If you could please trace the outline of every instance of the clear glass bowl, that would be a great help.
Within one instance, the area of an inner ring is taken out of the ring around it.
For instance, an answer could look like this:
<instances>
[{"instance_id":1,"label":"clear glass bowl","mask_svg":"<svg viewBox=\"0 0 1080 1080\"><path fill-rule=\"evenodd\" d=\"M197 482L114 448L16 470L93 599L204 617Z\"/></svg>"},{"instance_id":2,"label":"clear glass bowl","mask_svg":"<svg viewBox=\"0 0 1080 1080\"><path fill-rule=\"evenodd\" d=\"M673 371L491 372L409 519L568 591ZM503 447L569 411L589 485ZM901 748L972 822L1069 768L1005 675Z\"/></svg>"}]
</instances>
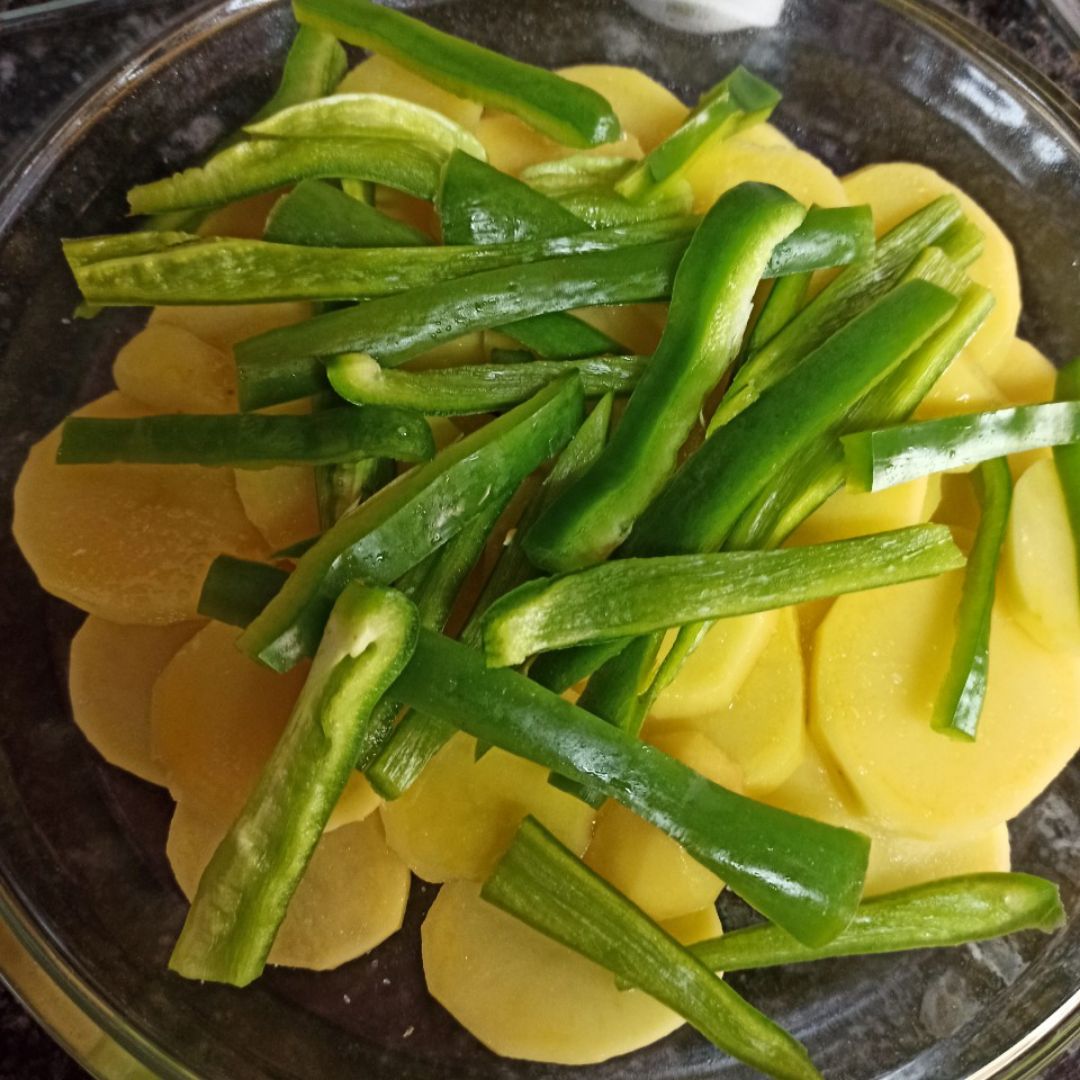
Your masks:
<instances>
[{"instance_id":1,"label":"clear glass bowl","mask_svg":"<svg viewBox=\"0 0 1080 1080\"><path fill-rule=\"evenodd\" d=\"M187 983L166 973L166 959L186 909L163 856L170 803L163 793L102 764L69 720L65 656L79 613L42 593L6 531L0 554L0 914L57 988L133 1057L161 1076L333 1078L555 1078L582 1072L499 1059L480 1046L425 995L416 932L434 890L416 885L403 931L371 955L326 975L274 970L246 991ZM1026 299L1023 332L1059 359L1080 351L1080 121L1077 110L1032 71L928 5L905 0L789 0L779 28L700 37L653 23L618 0L448 0L408 6L437 25L547 66L600 59L639 66L690 97L742 60L784 89L778 124L841 172L874 160L924 161L960 183L994 213L1017 244ZM111 311L89 322L71 320L76 293L60 256L59 237L122 229L126 188L190 163L266 98L288 41L290 13L278 0L232 0L210 8L112 76L46 132L0 184L0 333L4 336L0 409L0 490L9 522L11 486L28 446L77 404L105 390L114 351L144 318L139 311ZM733 978L739 989L807 1043L826 1075L835 1080L1029 1076L1073 1036L1080 1013L1080 771L1074 765L1012 827L1015 864L1058 880L1075 921L1068 931L943 952L830 963ZM594 1080L741 1077L749 1074L685 1029L651 1048L587 1071ZM744 917L736 903L725 900L730 923Z\"/></svg>"}]
</instances>

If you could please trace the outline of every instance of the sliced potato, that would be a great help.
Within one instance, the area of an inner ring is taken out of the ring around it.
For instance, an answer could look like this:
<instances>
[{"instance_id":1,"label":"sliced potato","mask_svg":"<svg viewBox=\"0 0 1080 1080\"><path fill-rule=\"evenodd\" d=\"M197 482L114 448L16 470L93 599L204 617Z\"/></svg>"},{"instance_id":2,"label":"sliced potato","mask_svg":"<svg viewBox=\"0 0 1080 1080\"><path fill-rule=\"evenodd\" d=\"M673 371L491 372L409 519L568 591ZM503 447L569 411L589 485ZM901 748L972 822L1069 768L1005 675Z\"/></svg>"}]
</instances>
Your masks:
<instances>
[{"instance_id":1,"label":"sliced potato","mask_svg":"<svg viewBox=\"0 0 1080 1080\"><path fill-rule=\"evenodd\" d=\"M228 353L204 341L187 329L164 322L152 322L121 348L113 364L113 375L118 387L123 393L153 409L165 412L201 413L231 413L237 410L237 394L235 364Z\"/></svg>"},{"instance_id":2,"label":"sliced potato","mask_svg":"<svg viewBox=\"0 0 1080 1080\"><path fill-rule=\"evenodd\" d=\"M593 837L585 856L585 862L654 919L661 920L675 918L713 905L723 887L721 880L690 856L679 843L620 804L610 800L599 811ZM659 749L687 765L696 772L732 790L742 791L741 771L704 736L696 732L652 732L646 736Z\"/></svg>"},{"instance_id":3,"label":"sliced potato","mask_svg":"<svg viewBox=\"0 0 1080 1080\"><path fill-rule=\"evenodd\" d=\"M194 618L203 578L212 559L222 553L256 560L268 554L262 538L244 516L230 469L123 464L62 466L54 463L62 429L56 428L33 447L16 483L13 533L44 589L94 615L118 623L163 624ZM113 418L146 415L149 410L114 392L77 411L75 415Z\"/></svg>"},{"instance_id":4,"label":"sliced potato","mask_svg":"<svg viewBox=\"0 0 1080 1080\"><path fill-rule=\"evenodd\" d=\"M1031 343L1019 338L1013 338L1002 361L995 371L994 381L1009 405L1024 405L1044 403L1054 399L1057 370L1053 363Z\"/></svg>"},{"instance_id":5,"label":"sliced potato","mask_svg":"<svg viewBox=\"0 0 1080 1080\"><path fill-rule=\"evenodd\" d=\"M649 309L654 305L633 305L605 306L579 309L573 312L577 317L605 333L635 354L642 355L651 355L659 342L663 326L658 326L655 313Z\"/></svg>"},{"instance_id":6,"label":"sliced potato","mask_svg":"<svg viewBox=\"0 0 1080 1080\"><path fill-rule=\"evenodd\" d=\"M194 621L158 626L124 625L89 616L71 642L69 685L73 719L85 736L106 761L161 787L167 783L164 769L151 752L151 693L158 676L175 654L204 624Z\"/></svg>"},{"instance_id":7,"label":"sliced potato","mask_svg":"<svg viewBox=\"0 0 1080 1080\"><path fill-rule=\"evenodd\" d=\"M988 691L975 743L960 742L935 732L930 725L934 702L944 677L954 637L953 621L963 579L961 571L925 580L839 598L818 631L812 674L811 721L816 738L821 739L858 795L870 819L881 829L907 836L934 840L975 836L1016 815L1043 790L1080 747L1080 666L1075 656L1044 650L999 605L992 619Z\"/></svg>"},{"instance_id":8,"label":"sliced potato","mask_svg":"<svg viewBox=\"0 0 1080 1080\"><path fill-rule=\"evenodd\" d=\"M404 367L408 370L424 370L439 369L485 362L486 356L483 331L469 333L440 344L410 360ZM512 343L509 347L519 347Z\"/></svg>"},{"instance_id":9,"label":"sliced potato","mask_svg":"<svg viewBox=\"0 0 1080 1080\"><path fill-rule=\"evenodd\" d=\"M777 147L794 150L799 149L796 143L770 122L763 122L741 131L737 137L743 141L766 147Z\"/></svg>"},{"instance_id":10,"label":"sliced potato","mask_svg":"<svg viewBox=\"0 0 1080 1080\"><path fill-rule=\"evenodd\" d=\"M569 80L596 91L610 103L620 121L623 130L635 136L646 154L681 125L689 114L689 108L663 85L636 68L607 64L584 64L561 68L558 73Z\"/></svg>"},{"instance_id":11,"label":"sliced potato","mask_svg":"<svg viewBox=\"0 0 1080 1080\"><path fill-rule=\"evenodd\" d=\"M375 204L379 211L396 220L413 227L433 239L441 236L441 226L435 206L431 201L418 198L385 186L377 186L375 193Z\"/></svg>"},{"instance_id":12,"label":"sliced potato","mask_svg":"<svg viewBox=\"0 0 1080 1080\"><path fill-rule=\"evenodd\" d=\"M643 155L642 147L634 135L624 132L619 140L584 151L556 143L511 114L491 111L485 113L476 129L476 134L486 151L490 165L515 177L526 167L541 162L578 154L622 157L640 159Z\"/></svg>"},{"instance_id":13,"label":"sliced potato","mask_svg":"<svg viewBox=\"0 0 1080 1080\"><path fill-rule=\"evenodd\" d=\"M1080 602L1077 586L1076 550L1060 479L1053 460L1042 460L1031 466L1016 483L1002 558L1004 595L1012 614L1034 639L1048 649L1076 652L1080 649Z\"/></svg>"},{"instance_id":14,"label":"sliced potato","mask_svg":"<svg viewBox=\"0 0 1080 1080\"><path fill-rule=\"evenodd\" d=\"M655 720L686 720L716 712L728 707L777 627L777 615L774 610L749 615L717 620L696 649L690 655L673 681L661 692L653 706L651 714ZM675 639L675 630L667 632L664 651Z\"/></svg>"},{"instance_id":15,"label":"sliced potato","mask_svg":"<svg viewBox=\"0 0 1080 1080\"><path fill-rule=\"evenodd\" d=\"M164 767L170 792L177 799L218 820L232 822L247 798L282 733L307 674L308 664L298 665L288 673L278 674L246 657L236 647L237 629L212 621L191 639L166 666L153 689L151 713L152 748ZM378 799L361 774L354 773L334 810L328 829L364 819L377 807Z\"/></svg>"},{"instance_id":16,"label":"sliced potato","mask_svg":"<svg viewBox=\"0 0 1080 1080\"><path fill-rule=\"evenodd\" d=\"M273 191L261 193L233 202L209 213L196 230L199 236L222 236L255 239L261 239L265 229L266 220L272 208L284 191L280 188Z\"/></svg>"},{"instance_id":17,"label":"sliced potato","mask_svg":"<svg viewBox=\"0 0 1080 1080\"><path fill-rule=\"evenodd\" d=\"M523 817L532 814L578 855L588 846L592 831L594 811L583 802L547 783L548 771L537 765L494 748L479 761L474 761L476 740L460 732L443 748L405 795L380 807L388 843L421 879L435 883L460 878L483 881L508 845Z\"/></svg>"},{"instance_id":18,"label":"sliced potato","mask_svg":"<svg viewBox=\"0 0 1080 1080\"><path fill-rule=\"evenodd\" d=\"M303 466L279 466L274 468L253 470L236 470L235 475L237 490L247 516L261 533L271 551L278 551L294 543L317 535L320 530L313 469Z\"/></svg>"},{"instance_id":19,"label":"sliced potato","mask_svg":"<svg viewBox=\"0 0 1080 1080\"><path fill-rule=\"evenodd\" d=\"M987 319L963 353L977 362L992 379L1007 356L1009 345L1015 334L1021 305L1019 273L1012 244L991 217L965 192L926 166L903 162L867 166L843 178L843 186L852 205L867 203L871 206L879 235L893 227L910 214L944 194L954 194L959 198L965 214L985 235L984 253L967 270L972 279L994 293L996 304Z\"/></svg>"},{"instance_id":20,"label":"sliced potato","mask_svg":"<svg viewBox=\"0 0 1080 1080\"><path fill-rule=\"evenodd\" d=\"M481 117L482 105L454 95L383 56L373 55L363 61L347 73L337 88L337 93L377 93L410 101L439 112L470 130L474 130Z\"/></svg>"},{"instance_id":21,"label":"sliced potato","mask_svg":"<svg viewBox=\"0 0 1080 1080\"><path fill-rule=\"evenodd\" d=\"M208 305L162 306L153 308L148 323L148 327L164 324L183 328L214 347L229 353L238 342L276 328L294 324L311 317L313 312L312 305L306 301L287 301L278 303L212 306Z\"/></svg>"},{"instance_id":22,"label":"sliced potato","mask_svg":"<svg viewBox=\"0 0 1080 1080\"><path fill-rule=\"evenodd\" d=\"M377 815L363 821L351 823L323 835L292 898L268 959L271 964L316 970L330 970L370 951L401 928L411 880L408 869L387 847ZM228 829L231 821L207 814L186 801L176 805L165 850L179 886L190 902L194 898L201 876Z\"/></svg>"},{"instance_id":23,"label":"sliced potato","mask_svg":"<svg viewBox=\"0 0 1080 1080\"><path fill-rule=\"evenodd\" d=\"M492 1051L506 1057L571 1065L594 1064L648 1045L682 1026L682 1018L640 991L620 991L611 973L483 900L475 883L459 881L443 885L423 924L421 934L424 971L429 993L463 1025ZM686 922L694 935L685 944L720 934L719 919L713 911L671 927L675 932Z\"/></svg>"},{"instance_id":24,"label":"sliced potato","mask_svg":"<svg viewBox=\"0 0 1080 1080\"><path fill-rule=\"evenodd\" d=\"M925 420L1002 408L1008 404L997 386L968 352L964 351L957 356L920 403L914 413L914 420Z\"/></svg>"},{"instance_id":25,"label":"sliced potato","mask_svg":"<svg viewBox=\"0 0 1080 1080\"><path fill-rule=\"evenodd\" d=\"M941 499L933 515L933 521L961 529L967 534L973 536L981 519L981 511L975 492L970 473L952 473L941 475Z\"/></svg>"}]
</instances>

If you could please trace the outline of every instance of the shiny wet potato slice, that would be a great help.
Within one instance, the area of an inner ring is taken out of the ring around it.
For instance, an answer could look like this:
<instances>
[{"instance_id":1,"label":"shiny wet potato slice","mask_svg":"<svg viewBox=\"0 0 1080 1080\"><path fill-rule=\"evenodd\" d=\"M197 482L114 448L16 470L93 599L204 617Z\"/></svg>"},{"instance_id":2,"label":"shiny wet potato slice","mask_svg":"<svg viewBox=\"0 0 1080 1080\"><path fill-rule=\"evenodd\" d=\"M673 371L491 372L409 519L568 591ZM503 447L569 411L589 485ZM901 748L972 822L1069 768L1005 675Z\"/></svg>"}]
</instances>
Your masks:
<instances>
[{"instance_id":1,"label":"shiny wet potato slice","mask_svg":"<svg viewBox=\"0 0 1080 1080\"><path fill-rule=\"evenodd\" d=\"M162 624L193 619L205 571L216 556L223 553L256 560L268 554L265 543L243 513L230 470L182 466L129 465L57 465L54 460L61 436L59 426L32 448L16 484L13 534L44 589L92 614L119 623ZM133 417L149 411L114 392L76 412L76 416Z\"/></svg>"},{"instance_id":2,"label":"shiny wet potato slice","mask_svg":"<svg viewBox=\"0 0 1080 1080\"><path fill-rule=\"evenodd\" d=\"M280 466L267 469L237 470L235 476L237 491L247 517L262 535L271 551L277 551L319 534L320 528L313 469L303 466Z\"/></svg>"},{"instance_id":3,"label":"shiny wet potato slice","mask_svg":"<svg viewBox=\"0 0 1080 1080\"><path fill-rule=\"evenodd\" d=\"M270 330L300 322L313 315L313 306L308 301L287 301L276 303L220 306L204 305L160 306L153 309L148 322L148 327L164 324L181 327L205 342L225 352L230 352L238 342Z\"/></svg>"}]
</instances>

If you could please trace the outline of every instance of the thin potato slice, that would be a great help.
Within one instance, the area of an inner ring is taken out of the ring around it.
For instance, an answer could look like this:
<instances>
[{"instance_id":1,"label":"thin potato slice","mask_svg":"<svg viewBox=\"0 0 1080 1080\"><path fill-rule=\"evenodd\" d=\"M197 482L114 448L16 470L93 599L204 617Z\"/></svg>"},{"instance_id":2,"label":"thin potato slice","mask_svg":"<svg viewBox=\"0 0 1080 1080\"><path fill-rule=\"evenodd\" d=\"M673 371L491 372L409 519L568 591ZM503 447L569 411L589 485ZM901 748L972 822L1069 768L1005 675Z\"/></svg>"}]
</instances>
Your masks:
<instances>
[{"instance_id":1,"label":"thin potato slice","mask_svg":"<svg viewBox=\"0 0 1080 1080\"><path fill-rule=\"evenodd\" d=\"M662 326L658 326L655 313L649 310L653 305L634 305L606 306L578 309L572 314L605 333L634 354L651 355L658 345L662 331Z\"/></svg>"},{"instance_id":2,"label":"thin potato slice","mask_svg":"<svg viewBox=\"0 0 1080 1080\"><path fill-rule=\"evenodd\" d=\"M69 686L74 722L106 761L160 787L167 784L164 769L151 752L151 696L154 683L171 658L204 624L196 621L159 626L124 625L89 616L71 642Z\"/></svg>"},{"instance_id":3,"label":"thin potato slice","mask_svg":"<svg viewBox=\"0 0 1080 1080\"><path fill-rule=\"evenodd\" d=\"M583 802L547 783L548 771L537 765L495 748L475 762L476 741L460 732L443 748L405 795L380 807L389 845L421 879L435 883L456 879L484 880L508 845L523 817L532 814L578 855L588 846L592 831L594 811Z\"/></svg>"},{"instance_id":4,"label":"thin potato slice","mask_svg":"<svg viewBox=\"0 0 1080 1080\"><path fill-rule=\"evenodd\" d=\"M314 309L308 301L287 301L276 303L220 306L202 305L159 306L152 310L147 327L165 324L183 328L207 343L227 353L239 342L267 331L299 322L311 317Z\"/></svg>"},{"instance_id":5,"label":"thin potato slice","mask_svg":"<svg viewBox=\"0 0 1080 1080\"><path fill-rule=\"evenodd\" d=\"M965 192L926 166L903 162L867 166L843 178L843 184L851 204L869 203L873 211L876 229L880 236L910 214L944 194L954 194L959 198L965 214L985 235L984 253L967 270L973 280L987 288L996 296L994 308L963 354L973 358L992 379L1007 356L1009 345L1015 334L1021 305L1019 273L1013 246L992 218Z\"/></svg>"},{"instance_id":6,"label":"thin potato slice","mask_svg":"<svg viewBox=\"0 0 1080 1080\"><path fill-rule=\"evenodd\" d=\"M92 614L119 623L162 624L193 619L204 575L213 558L223 553L253 560L266 557L265 543L244 515L229 469L124 464L61 466L54 462L61 435L59 426L33 447L16 483L13 533L23 553L46 590ZM114 392L77 411L76 416L115 417L143 416L149 411Z\"/></svg>"},{"instance_id":7,"label":"thin potato slice","mask_svg":"<svg viewBox=\"0 0 1080 1080\"><path fill-rule=\"evenodd\" d=\"M812 675L811 722L815 735L827 747L878 829L932 841L974 836L1016 815L1048 785L1080 747L1080 667L1075 657L1042 649L999 605L992 620L988 690L975 743L949 739L931 728L930 719L952 649L954 617L963 577L961 572L838 599L818 631Z\"/></svg>"},{"instance_id":8,"label":"thin potato slice","mask_svg":"<svg viewBox=\"0 0 1080 1080\"><path fill-rule=\"evenodd\" d=\"M292 544L318 534L320 528L313 470L304 466L281 466L273 468L256 470L236 470L235 477L237 490L247 516L260 532L271 550L278 551Z\"/></svg>"},{"instance_id":9,"label":"thin potato slice","mask_svg":"<svg viewBox=\"0 0 1080 1080\"><path fill-rule=\"evenodd\" d=\"M272 208L283 193L281 188L235 201L209 213L199 226L196 232L201 236L222 236L253 239L262 239L267 218Z\"/></svg>"},{"instance_id":10,"label":"thin potato slice","mask_svg":"<svg viewBox=\"0 0 1080 1080\"><path fill-rule=\"evenodd\" d=\"M292 898L268 959L271 964L315 970L331 970L372 950L401 928L411 880L408 869L387 847L377 815L360 822L353 822L323 835ZM204 871L231 822L206 814L188 802L177 803L165 849L177 883L190 902Z\"/></svg>"},{"instance_id":11,"label":"thin potato slice","mask_svg":"<svg viewBox=\"0 0 1080 1080\"><path fill-rule=\"evenodd\" d=\"M281 675L249 659L236 648L237 629L213 621L193 637L165 668L153 689L151 716L153 750L164 766L170 791L178 801L187 802L208 816L229 822L237 816L279 738L306 677L308 665L304 663ZM328 829L367 818L379 801L360 773L353 774L332 815Z\"/></svg>"},{"instance_id":12,"label":"thin potato slice","mask_svg":"<svg viewBox=\"0 0 1080 1080\"><path fill-rule=\"evenodd\" d=\"M443 885L420 930L424 971L429 992L455 1019L494 1052L506 1057L570 1065L597 1063L645 1046L678 1029L683 1022L675 1013L638 990L620 991L612 974L483 900L475 883L458 881ZM685 944L720 934L719 919L713 910L693 919L680 920L670 930L692 932Z\"/></svg>"},{"instance_id":13,"label":"thin potato slice","mask_svg":"<svg viewBox=\"0 0 1080 1080\"><path fill-rule=\"evenodd\" d=\"M1054 399L1057 370L1053 363L1031 343L1019 338L1013 338L1002 361L995 372L994 381L1009 405L1027 405L1048 402Z\"/></svg>"},{"instance_id":14,"label":"thin potato slice","mask_svg":"<svg viewBox=\"0 0 1080 1080\"><path fill-rule=\"evenodd\" d=\"M966 350L958 355L919 404L914 413L915 420L927 420L1006 407L1008 403L995 382L987 375Z\"/></svg>"}]
</instances>

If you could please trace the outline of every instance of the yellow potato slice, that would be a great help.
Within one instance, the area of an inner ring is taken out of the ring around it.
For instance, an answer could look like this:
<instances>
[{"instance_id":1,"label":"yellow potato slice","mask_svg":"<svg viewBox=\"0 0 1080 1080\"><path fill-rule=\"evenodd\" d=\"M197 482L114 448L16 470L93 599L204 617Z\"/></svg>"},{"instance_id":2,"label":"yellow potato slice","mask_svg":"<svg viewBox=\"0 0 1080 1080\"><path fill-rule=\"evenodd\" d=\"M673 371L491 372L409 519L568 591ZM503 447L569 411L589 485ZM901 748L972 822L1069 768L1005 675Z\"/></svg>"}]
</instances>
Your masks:
<instances>
[{"instance_id":1,"label":"yellow potato slice","mask_svg":"<svg viewBox=\"0 0 1080 1080\"><path fill-rule=\"evenodd\" d=\"M968 269L969 277L992 291L997 303L963 354L973 358L992 379L1007 356L1009 345L1015 334L1021 305L1019 273L1013 246L994 220L965 192L926 166L903 162L867 166L843 178L843 184L851 205L866 203L871 206L878 235L890 229L910 214L944 194L954 194L959 198L965 214L984 233L984 252Z\"/></svg>"},{"instance_id":2,"label":"yellow potato slice","mask_svg":"<svg viewBox=\"0 0 1080 1080\"><path fill-rule=\"evenodd\" d=\"M1008 404L998 387L966 351L958 355L919 404L914 413L914 420L925 420L1002 408Z\"/></svg>"},{"instance_id":3,"label":"yellow potato slice","mask_svg":"<svg viewBox=\"0 0 1080 1080\"><path fill-rule=\"evenodd\" d=\"M687 171L687 177L694 191L696 212L704 212L728 189L747 181L771 183L781 188L806 205L815 204L828 207L848 205L848 197L840 181L823 162L806 152L784 145L778 140L770 142L759 132L754 136L752 128L701 152Z\"/></svg>"},{"instance_id":4,"label":"yellow potato slice","mask_svg":"<svg viewBox=\"0 0 1080 1080\"><path fill-rule=\"evenodd\" d=\"M323 835L292 898L268 958L270 964L317 970L331 970L372 950L401 927L411 881L408 869L387 847L377 815L360 822L354 822ZM231 822L209 815L186 801L176 805L165 850L178 885L190 902L194 898L200 878Z\"/></svg>"},{"instance_id":5,"label":"yellow potato slice","mask_svg":"<svg viewBox=\"0 0 1080 1080\"><path fill-rule=\"evenodd\" d=\"M579 154L640 159L643 155L641 144L633 134L624 132L619 140L584 151L579 148L566 147L548 138L509 113L487 112L476 127L476 135L486 150L489 163L502 171L515 176L528 166L542 162Z\"/></svg>"},{"instance_id":6,"label":"yellow potato slice","mask_svg":"<svg viewBox=\"0 0 1080 1080\"><path fill-rule=\"evenodd\" d=\"M164 766L170 792L179 801L191 803L199 812L230 823L241 809L278 740L307 675L308 664L299 665L286 674L278 674L246 657L236 647L237 629L212 621L191 639L166 666L153 689L151 712L152 749ZM353 773L334 811L328 829L365 819L380 801L361 774Z\"/></svg>"},{"instance_id":7,"label":"yellow potato slice","mask_svg":"<svg viewBox=\"0 0 1080 1080\"><path fill-rule=\"evenodd\" d=\"M320 529L313 470L304 466L279 466L274 468L251 470L236 470L235 475L237 490L247 516L261 533L271 551L278 551L294 543L311 537L319 533Z\"/></svg>"},{"instance_id":8,"label":"yellow potato slice","mask_svg":"<svg viewBox=\"0 0 1080 1080\"><path fill-rule=\"evenodd\" d=\"M739 132L738 138L743 141L766 147L777 147L795 150L799 149L796 143L792 140L778 128L769 122L763 122Z\"/></svg>"},{"instance_id":9,"label":"yellow potato slice","mask_svg":"<svg viewBox=\"0 0 1080 1080\"><path fill-rule=\"evenodd\" d=\"M619 65L599 64L582 64L559 69L559 73L567 79L596 91L610 103L619 119L623 129L637 138L643 150L647 153L666 138L683 123L689 113L689 108L664 86L638 69Z\"/></svg>"},{"instance_id":10,"label":"yellow potato slice","mask_svg":"<svg viewBox=\"0 0 1080 1080\"><path fill-rule=\"evenodd\" d=\"M687 720L724 709L731 702L776 629L778 616L774 610L718 620L709 630L699 646L690 655L675 678L659 695L651 710L651 716L657 720ZM672 630L666 636L663 653L674 640L676 631Z\"/></svg>"},{"instance_id":11,"label":"yellow potato slice","mask_svg":"<svg viewBox=\"0 0 1080 1080\"><path fill-rule=\"evenodd\" d=\"M651 355L659 342L663 326L658 326L655 313L647 309L655 305L636 305L608 306L578 309L572 314L605 333L635 354L642 355Z\"/></svg>"},{"instance_id":12,"label":"yellow potato slice","mask_svg":"<svg viewBox=\"0 0 1080 1080\"><path fill-rule=\"evenodd\" d=\"M547 769L494 748L479 761L474 760L476 740L460 732L443 748L405 795L380 807L388 843L419 877L434 883L460 878L483 881L508 845L523 817L531 814L578 855L589 845L595 812L583 802L547 783Z\"/></svg>"},{"instance_id":13,"label":"yellow potato slice","mask_svg":"<svg viewBox=\"0 0 1080 1080\"><path fill-rule=\"evenodd\" d=\"M478 331L466 334L438 345L410 360L404 367L408 370L425 370L440 369L469 364L483 363L488 355L485 351L484 332ZM521 348L518 344L508 339L509 343L506 347L513 348Z\"/></svg>"},{"instance_id":14,"label":"yellow potato slice","mask_svg":"<svg viewBox=\"0 0 1080 1080\"><path fill-rule=\"evenodd\" d=\"M1060 479L1053 461L1046 459L1031 466L1016 483L1002 558L1004 594L1011 613L1032 637L1046 648L1074 652L1080 650L1080 602L1077 589L1076 551Z\"/></svg>"},{"instance_id":15,"label":"yellow potato slice","mask_svg":"<svg viewBox=\"0 0 1080 1080\"><path fill-rule=\"evenodd\" d=\"M165 787L167 781L163 767L151 752L151 693L158 676L175 654L203 625L196 621L157 626L122 625L90 615L74 637L70 652L69 687L74 722L106 761L152 783Z\"/></svg>"},{"instance_id":16,"label":"yellow potato slice","mask_svg":"<svg viewBox=\"0 0 1080 1080\"><path fill-rule=\"evenodd\" d=\"M684 1022L677 1015L639 990L620 991L611 973L483 900L475 883L458 881L443 885L420 930L426 982L431 995L486 1047L505 1057L571 1065L593 1064L638 1049L674 1032ZM693 936L684 945L720 934L719 920L714 911L689 921Z\"/></svg>"},{"instance_id":17,"label":"yellow potato slice","mask_svg":"<svg viewBox=\"0 0 1080 1080\"><path fill-rule=\"evenodd\" d=\"M396 220L407 224L434 239L441 236L441 226L436 208L432 202L412 196L388 187L378 186L375 192L375 204L379 211Z\"/></svg>"},{"instance_id":18,"label":"yellow potato slice","mask_svg":"<svg viewBox=\"0 0 1080 1080\"><path fill-rule=\"evenodd\" d=\"M223 236L254 239L261 239L265 229L266 220L272 208L284 191L280 188L273 191L258 194L236 201L209 213L196 230L199 236Z\"/></svg>"},{"instance_id":19,"label":"yellow potato slice","mask_svg":"<svg viewBox=\"0 0 1080 1080\"><path fill-rule=\"evenodd\" d=\"M113 363L113 375L118 387L123 393L153 409L165 412L201 413L231 413L237 410L235 363L229 353L207 343L187 329L164 322L152 322L121 349Z\"/></svg>"},{"instance_id":20,"label":"yellow potato slice","mask_svg":"<svg viewBox=\"0 0 1080 1080\"><path fill-rule=\"evenodd\" d=\"M953 621L963 576L961 571L935 578L839 598L818 631L812 672L811 723L816 737L829 750L877 827L902 835L933 840L974 836L1016 815L1045 788L1080 746L1080 666L1074 656L1044 650L999 606L992 619L988 691L975 743L960 742L933 731L930 725L934 702L945 674L954 637Z\"/></svg>"},{"instance_id":21,"label":"yellow potato slice","mask_svg":"<svg viewBox=\"0 0 1080 1080\"><path fill-rule=\"evenodd\" d=\"M1031 343L1019 338L1013 338L1002 361L995 371L994 381L1009 405L1025 405L1042 403L1054 400L1057 370L1053 363Z\"/></svg>"},{"instance_id":22,"label":"yellow potato slice","mask_svg":"<svg viewBox=\"0 0 1080 1080\"><path fill-rule=\"evenodd\" d=\"M220 553L258 560L268 554L263 540L244 516L230 470L182 466L128 465L58 465L54 462L62 431L58 426L32 448L15 487L13 534L44 589L90 613L118 623L163 624L194 618L199 594L208 565ZM77 411L75 415L113 418L145 415L148 410L114 392Z\"/></svg>"},{"instance_id":23,"label":"yellow potato slice","mask_svg":"<svg viewBox=\"0 0 1080 1080\"><path fill-rule=\"evenodd\" d=\"M183 328L214 347L229 353L238 342L276 328L293 324L311 317L313 311L311 303L304 301L287 301L277 303L215 306L193 305L154 308L148 321L148 327L164 324Z\"/></svg>"},{"instance_id":24,"label":"yellow potato slice","mask_svg":"<svg viewBox=\"0 0 1080 1080\"><path fill-rule=\"evenodd\" d=\"M941 499L932 517L933 521L961 529L967 534L973 536L981 519L981 511L975 493L970 473L952 473L941 475Z\"/></svg>"},{"instance_id":25,"label":"yellow potato slice","mask_svg":"<svg viewBox=\"0 0 1080 1080\"><path fill-rule=\"evenodd\" d=\"M377 93L410 101L439 112L470 130L474 130L481 117L482 105L454 95L382 56L374 55L363 61L347 73L337 88L337 93Z\"/></svg>"},{"instance_id":26,"label":"yellow potato slice","mask_svg":"<svg viewBox=\"0 0 1080 1080\"><path fill-rule=\"evenodd\" d=\"M661 920L676 918L713 905L723 887L721 880L690 856L679 843L620 804L610 800L598 812L593 838L585 855L585 862L654 919ZM703 735L692 731L656 733L654 729L645 737L659 749L687 765L696 772L732 790L742 791L742 777L739 769Z\"/></svg>"}]
</instances>

